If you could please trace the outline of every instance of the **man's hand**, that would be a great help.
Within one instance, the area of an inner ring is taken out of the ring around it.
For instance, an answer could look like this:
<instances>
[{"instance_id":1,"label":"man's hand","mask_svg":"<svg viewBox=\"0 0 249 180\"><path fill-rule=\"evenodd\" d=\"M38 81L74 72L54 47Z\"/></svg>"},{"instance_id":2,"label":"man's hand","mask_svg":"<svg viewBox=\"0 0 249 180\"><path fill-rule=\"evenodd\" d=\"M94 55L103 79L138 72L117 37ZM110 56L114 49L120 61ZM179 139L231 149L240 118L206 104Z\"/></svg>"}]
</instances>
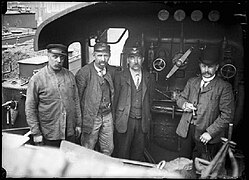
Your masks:
<instances>
[{"instance_id":1,"label":"man's hand","mask_svg":"<svg viewBox=\"0 0 249 180\"><path fill-rule=\"evenodd\" d=\"M77 138L80 137L81 131L81 127L76 127L75 130L76 136Z\"/></svg>"},{"instance_id":2,"label":"man's hand","mask_svg":"<svg viewBox=\"0 0 249 180\"><path fill-rule=\"evenodd\" d=\"M35 135L33 136L33 140L35 144L35 145L39 145L43 143L43 136L41 135Z\"/></svg>"},{"instance_id":3,"label":"man's hand","mask_svg":"<svg viewBox=\"0 0 249 180\"><path fill-rule=\"evenodd\" d=\"M212 139L211 135L207 132L203 133L200 137L200 141L204 143L205 144L206 144Z\"/></svg>"},{"instance_id":4,"label":"man's hand","mask_svg":"<svg viewBox=\"0 0 249 180\"><path fill-rule=\"evenodd\" d=\"M182 109L186 112L192 112L198 109L195 107L194 106L192 103L185 102L183 105Z\"/></svg>"}]
</instances>

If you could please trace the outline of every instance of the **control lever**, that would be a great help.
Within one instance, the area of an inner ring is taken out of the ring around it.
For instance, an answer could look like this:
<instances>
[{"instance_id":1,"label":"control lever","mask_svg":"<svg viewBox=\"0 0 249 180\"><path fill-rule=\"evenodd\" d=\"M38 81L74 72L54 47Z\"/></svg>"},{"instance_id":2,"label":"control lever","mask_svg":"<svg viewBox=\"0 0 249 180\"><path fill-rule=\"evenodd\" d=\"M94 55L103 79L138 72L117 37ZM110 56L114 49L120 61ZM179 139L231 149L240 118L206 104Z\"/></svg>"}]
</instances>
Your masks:
<instances>
[{"instance_id":1,"label":"control lever","mask_svg":"<svg viewBox=\"0 0 249 180\"><path fill-rule=\"evenodd\" d=\"M7 112L6 110L7 115L6 113L6 120L7 118L6 123L8 126L10 123L10 105L7 106Z\"/></svg>"},{"instance_id":2,"label":"control lever","mask_svg":"<svg viewBox=\"0 0 249 180\"><path fill-rule=\"evenodd\" d=\"M179 68L185 61L190 54L194 48L192 47L190 48L177 60L175 64L167 75L166 78L167 81Z\"/></svg>"},{"instance_id":3,"label":"control lever","mask_svg":"<svg viewBox=\"0 0 249 180\"><path fill-rule=\"evenodd\" d=\"M166 94L159 90L155 88L155 90L169 99L171 99L171 97L170 97Z\"/></svg>"},{"instance_id":4,"label":"control lever","mask_svg":"<svg viewBox=\"0 0 249 180\"><path fill-rule=\"evenodd\" d=\"M3 106L1 107L10 106L10 104L14 101L10 100L12 101L8 101L1 105Z\"/></svg>"}]
</instances>

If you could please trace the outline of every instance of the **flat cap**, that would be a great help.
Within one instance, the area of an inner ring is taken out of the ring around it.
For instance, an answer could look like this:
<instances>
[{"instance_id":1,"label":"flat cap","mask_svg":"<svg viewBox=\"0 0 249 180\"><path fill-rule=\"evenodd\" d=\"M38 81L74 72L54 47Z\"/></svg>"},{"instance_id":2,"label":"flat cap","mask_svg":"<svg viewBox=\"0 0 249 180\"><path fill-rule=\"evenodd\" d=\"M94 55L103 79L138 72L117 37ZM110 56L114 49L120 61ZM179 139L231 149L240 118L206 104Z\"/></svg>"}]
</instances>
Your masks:
<instances>
[{"instance_id":1,"label":"flat cap","mask_svg":"<svg viewBox=\"0 0 249 180\"><path fill-rule=\"evenodd\" d=\"M129 47L131 48L127 48L127 55L130 56L128 55L142 56L142 51L141 47Z\"/></svg>"},{"instance_id":2,"label":"flat cap","mask_svg":"<svg viewBox=\"0 0 249 180\"><path fill-rule=\"evenodd\" d=\"M201 64L202 63L208 65L214 65L219 64L220 59L221 55L220 46L216 45L206 45L201 51L199 60Z\"/></svg>"},{"instance_id":3,"label":"flat cap","mask_svg":"<svg viewBox=\"0 0 249 180\"><path fill-rule=\"evenodd\" d=\"M99 42L100 43L96 43L94 46L94 52L105 52L110 53L110 46L109 45L105 43Z\"/></svg>"},{"instance_id":4,"label":"flat cap","mask_svg":"<svg viewBox=\"0 0 249 180\"><path fill-rule=\"evenodd\" d=\"M47 45L47 48L48 52L56 54L58 54L62 55L67 56L68 52L67 47L65 45L61 44L51 44Z\"/></svg>"}]
</instances>

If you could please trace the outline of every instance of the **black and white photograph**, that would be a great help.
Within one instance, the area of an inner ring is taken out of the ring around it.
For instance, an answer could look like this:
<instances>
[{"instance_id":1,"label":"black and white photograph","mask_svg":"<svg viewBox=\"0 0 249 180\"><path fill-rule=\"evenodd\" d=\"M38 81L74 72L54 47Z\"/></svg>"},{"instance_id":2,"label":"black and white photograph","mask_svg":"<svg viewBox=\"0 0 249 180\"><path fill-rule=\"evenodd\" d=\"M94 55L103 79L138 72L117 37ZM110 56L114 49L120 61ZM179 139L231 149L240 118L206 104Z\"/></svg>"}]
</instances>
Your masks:
<instances>
[{"instance_id":1,"label":"black and white photograph","mask_svg":"<svg viewBox=\"0 0 249 180\"><path fill-rule=\"evenodd\" d=\"M170 1L34 1L1 1L2 45L2 173L1 178L145 178L168 179L247 179L247 132L246 83L248 51L247 26L247 0L215 1Z\"/></svg>"}]
</instances>

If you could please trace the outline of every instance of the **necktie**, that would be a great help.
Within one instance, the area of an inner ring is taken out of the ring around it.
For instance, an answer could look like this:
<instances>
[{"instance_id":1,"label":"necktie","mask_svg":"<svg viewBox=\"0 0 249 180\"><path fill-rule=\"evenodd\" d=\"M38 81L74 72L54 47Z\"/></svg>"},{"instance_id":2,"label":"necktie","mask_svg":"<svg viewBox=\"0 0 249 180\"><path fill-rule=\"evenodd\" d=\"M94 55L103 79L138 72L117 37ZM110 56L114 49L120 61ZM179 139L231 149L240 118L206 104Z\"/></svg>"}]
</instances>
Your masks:
<instances>
[{"instance_id":1,"label":"necktie","mask_svg":"<svg viewBox=\"0 0 249 180\"><path fill-rule=\"evenodd\" d=\"M206 81L202 80L203 82L202 86L201 87L201 92L202 92L204 88L209 82L210 81Z\"/></svg>"},{"instance_id":2,"label":"necktie","mask_svg":"<svg viewBox=\"0 0 249 180\"><path fill-rule=\"evenodd\" d=\"M104 70L100 70L99 73L99 74L102 78L104 75Z\"/></svg>"},{"instance_id":3,"label":"necktie","mask_svg":"<svg viewBox=\"0 0 249 180\"><path fill-rule=\"evenodd\" d=\"M139 74L136 74L136 89L138 89L139 85Z\"/></svg>"}]
</instances>

